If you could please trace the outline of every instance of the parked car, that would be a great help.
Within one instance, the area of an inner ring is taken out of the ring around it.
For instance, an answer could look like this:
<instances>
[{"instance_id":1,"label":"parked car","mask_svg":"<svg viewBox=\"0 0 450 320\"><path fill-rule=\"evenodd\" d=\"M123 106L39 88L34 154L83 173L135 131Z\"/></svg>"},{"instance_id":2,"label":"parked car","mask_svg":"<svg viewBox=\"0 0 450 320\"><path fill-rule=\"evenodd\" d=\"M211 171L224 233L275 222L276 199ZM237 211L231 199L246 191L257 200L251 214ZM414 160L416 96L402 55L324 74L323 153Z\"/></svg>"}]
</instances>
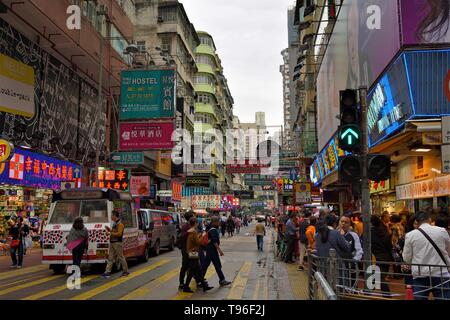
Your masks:
<instances>
[{"instance_id":1,"label":"parked car","mask_svg":"<svg viewBox=\"0 0 450 320\"><path fill-rule=\"evenodd\" d=\"M138 216L142 218L142 222L145 226L144 229L147 230L147 235L149 243L149 253L153 255L159 255L161 247L170 251L174 249L175 244L177 237L177 229L175 221L173 217L173 213L166 211L150 209L140 209L138 212Z\"/></svg>"}]
</instances>

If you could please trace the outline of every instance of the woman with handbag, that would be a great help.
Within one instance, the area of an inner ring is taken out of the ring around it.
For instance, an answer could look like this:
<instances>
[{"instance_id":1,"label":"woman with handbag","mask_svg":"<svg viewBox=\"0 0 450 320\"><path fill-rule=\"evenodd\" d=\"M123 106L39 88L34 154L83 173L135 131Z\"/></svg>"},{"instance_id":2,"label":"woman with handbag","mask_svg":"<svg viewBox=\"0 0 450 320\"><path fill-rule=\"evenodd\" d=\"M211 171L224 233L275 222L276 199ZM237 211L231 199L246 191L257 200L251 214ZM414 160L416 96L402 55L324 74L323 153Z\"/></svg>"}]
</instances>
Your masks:
<instances>
[{"instance_id":1,"label":"woman with handbag","mask_svg":"<svg viewBox=\"0 0 450 320\"><path fill-rule=\"evenodd\" d=\"M67 248L72 251L73 261L73 265L80 267L83 255L86 250L88 246L88 231L84 225L82 217L75 218L75 220L68 236L67 237Z\"/></svg>"},{"instance_id":2,"label":"woman with handbag","mask_svg":"<svg viewBox=\"0 0 450 320\"><path fill-rule=\"evenodd\" d=\"M188 287L193 277L195 277L196 282L201 284L204 292L205 292L214 288L210 287L206 281L202 278L200 262L199 253L201 242L202 235L197 232L198 223L196 218L192 217L189 221L190 228L187 233L186 251L189 259L188 276L183 288L183 292L192 293L194 292Z\"/></svg>"},{"instance_id":3,"label":"woman with handbag","mask_svg":"<svg viewBox=\"0 0 450 320\"><path fill-rule=\"evenodd\" d=\"M29 229L27 225L23 224L23 217L17 217L17 221L11 220L10 224L11 228L10 231L10 235L12 239L10 246L10 253L12 261L10 268L22 268L23 259L25 242L25 238L29 233Z\"/></svg>"}]
</instances>

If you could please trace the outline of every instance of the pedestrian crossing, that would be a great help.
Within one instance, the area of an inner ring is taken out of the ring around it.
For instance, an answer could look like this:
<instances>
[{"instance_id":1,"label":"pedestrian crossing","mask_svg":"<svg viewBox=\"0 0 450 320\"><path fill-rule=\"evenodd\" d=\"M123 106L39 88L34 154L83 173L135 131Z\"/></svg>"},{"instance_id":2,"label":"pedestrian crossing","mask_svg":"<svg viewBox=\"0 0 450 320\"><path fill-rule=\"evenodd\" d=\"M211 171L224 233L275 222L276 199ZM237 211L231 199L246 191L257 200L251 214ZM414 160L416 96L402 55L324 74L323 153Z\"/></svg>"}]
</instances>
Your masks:
<instances>
[{"instance_id":1,"label":"pedestrian crossing","mask_svg":"<svg viewBox=\"0 0 450 320\"><path fill-rule=\"evenodd\" d=\"M5 300L107 300L111 299L120 300L202 300L206 299L223 300L261 300L276 299L277 295L274 290L283 290L276 286L277 281L270 266L273 262L273 252L269 235L265 241L265 247L263 252L257 252L254 237L243 237L227 240L228 244L239 248L240 252L232 253L225 251L225 255L222 259L223 270L227 280L233 282L228 286L221 288L213 265L207 270L206 278L214 289L205 293L201 288L195 289L195 280L190 284L195 293L184 293L178 289L181 258L178 252L167 253L152 259L146 264L131 264L129 277L121 277L119 273L114 274L108 279L102 278L100 274L85 275L81 279L81 289L75 289L71 290L67 287L68 275L54 275L47 265L40 265L0 273L0 299ZM308 285L304 278L299 277L298 270L290 269L286 271L290 279L303 282L289 285L289 290L293 289L295 298L301 298L301 290ZM240 244L234 244L236 240L240 240ZM279 265L285 268L284 264Z\"/></svg>"}]
</instances>

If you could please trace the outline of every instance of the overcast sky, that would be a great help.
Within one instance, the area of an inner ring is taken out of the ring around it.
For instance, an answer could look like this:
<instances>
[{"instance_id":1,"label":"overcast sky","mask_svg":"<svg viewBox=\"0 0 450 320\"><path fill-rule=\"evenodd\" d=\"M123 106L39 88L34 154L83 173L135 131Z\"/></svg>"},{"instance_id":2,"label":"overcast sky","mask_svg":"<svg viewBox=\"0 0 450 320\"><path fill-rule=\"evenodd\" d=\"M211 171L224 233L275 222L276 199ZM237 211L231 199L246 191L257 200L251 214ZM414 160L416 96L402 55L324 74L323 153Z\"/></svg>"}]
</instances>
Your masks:
<instances>
[{"instance_id":1,"label":"overcast sky","mask_svg":"<svg viewBox=\"0 0 450 320\"><path fill-rule=\"evenodd\" d=\"M258 111L266 111L266 125L283 125L283 108L282 79L279 68L282 63L281 51L288 46L287 31L287 8L295 2L294 0L180 0L183 4L189 18L194 25L197 31L205 31L213 36L224 70L224 74L227 79L234 101L234 114L238 116L241 122L255 122L254 114Z\"/></svg>"}]
</instances>

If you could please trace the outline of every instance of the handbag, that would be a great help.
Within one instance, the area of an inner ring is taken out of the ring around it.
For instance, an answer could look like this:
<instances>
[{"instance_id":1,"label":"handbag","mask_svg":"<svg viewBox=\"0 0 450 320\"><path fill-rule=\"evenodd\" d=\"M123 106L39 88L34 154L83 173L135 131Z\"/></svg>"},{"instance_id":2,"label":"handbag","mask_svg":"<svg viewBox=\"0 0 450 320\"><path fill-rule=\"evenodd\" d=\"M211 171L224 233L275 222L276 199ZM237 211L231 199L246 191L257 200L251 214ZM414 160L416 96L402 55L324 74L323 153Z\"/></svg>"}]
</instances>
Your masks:
<instances>
[{"instance_id":1,"label":"handbag","mask_svg":"<svg viewBox=\"0 0 450 320\"><path fill-rule=\"evenodd\" d=\"M20 244L20 240L19 240L15 239L17 240L12 240L10 244L10 248L13 249L14 249L18 248Z\"/></svg>"},{"instance_id":2,"label":"handbag","mask_svg":"<svg viewBox=\"0 0 450 320\"><path fill-rule=\"evenodd\" d=\"M188 252L189 259L199 259L199 253L194 251L195 252Z\"/></svg>"}]
</instances>

